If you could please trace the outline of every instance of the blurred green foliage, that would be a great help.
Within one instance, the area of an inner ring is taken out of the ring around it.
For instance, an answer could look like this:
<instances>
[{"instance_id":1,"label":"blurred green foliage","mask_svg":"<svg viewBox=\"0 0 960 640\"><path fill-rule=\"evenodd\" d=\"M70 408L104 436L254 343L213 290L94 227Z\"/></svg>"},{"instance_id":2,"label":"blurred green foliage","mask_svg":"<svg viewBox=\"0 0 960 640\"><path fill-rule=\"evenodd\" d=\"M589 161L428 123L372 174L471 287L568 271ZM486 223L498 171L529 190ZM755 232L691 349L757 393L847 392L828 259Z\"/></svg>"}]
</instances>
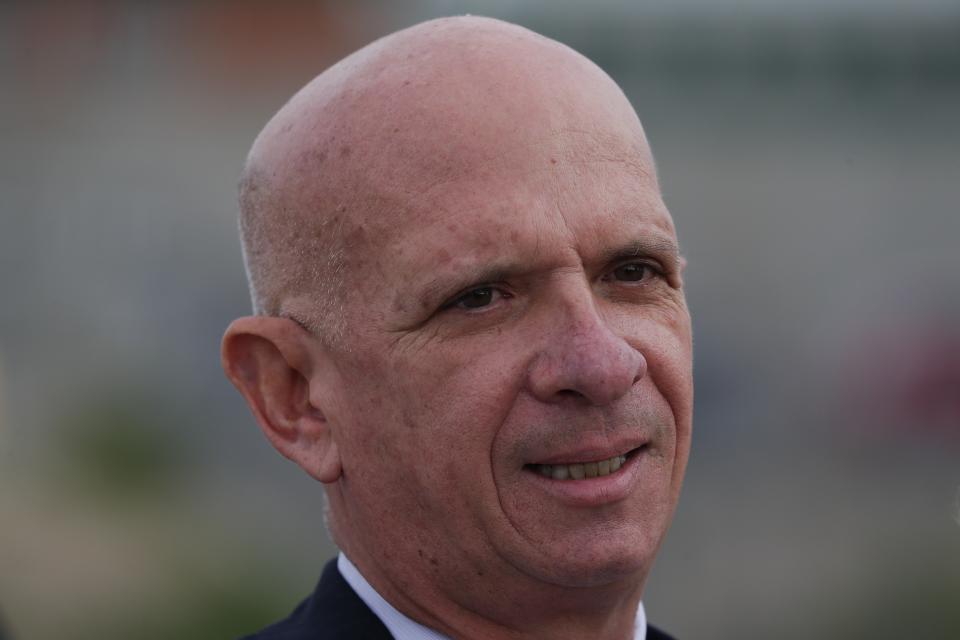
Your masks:
<instances>
[{"instance_id":1,"label":"blurred green foliage","mask_svg":"<svg viewBox=\"0 0 960 640\"><path fill-rule=\"evenodd\" d=\"M168 412L158 409L157 402L138 392L108 391L99 394L63 416L57 433L61 441L55 449L63 457L61 469L69 476L72 486L92 497L118 503L130 503L170 493L185 481L184 474L188 472L187 449L178 431L167 426Z\"/></svg>"},{"instance_id":2,"label":"blurred green foliage","mask_svg":"<svg viewBox=\"0 0 960 640\"><path fill-rule=\"evenodd\" d=\"M54 432L57 457L50 469L61 496L86 511L97 513L117 531L128 531L128 536L117 539L142 553L118 550L115 561L121 574L141 572L152 577L146 592L153 596L90 612L81 626L72 628L69 635L80 640L109 637L149 640L228 638L248 634L286 615L309 588L262 562L269 557L262 549L252 549L235 530L211 526L209 514L195 510L194 496L188 489L197 486L192 476L203 471L189 453L178 414L148 389L132 389L122 382L102 385L63 411Z\"/></svg>"},{"instance_id":3,"label":"blurred green foliage","mask_svg":"<svg viewBox=\"0 0 960 640\"><path fill-rule=\"evenodd\" d=\"M212 638L234 638L254 632L287 615L299 597L304 597L307 593L291 595L289 588L282 588L276 577L265 571L252 575L238 567L233 575L223 575L217 584L195 571L186 571L182 577L183 591L151 608L147 602L140 610L129 611L90 630L89 639L100 638L106 629L112 637L146 640L208 640Z\"/></svg>"}]
</instances>

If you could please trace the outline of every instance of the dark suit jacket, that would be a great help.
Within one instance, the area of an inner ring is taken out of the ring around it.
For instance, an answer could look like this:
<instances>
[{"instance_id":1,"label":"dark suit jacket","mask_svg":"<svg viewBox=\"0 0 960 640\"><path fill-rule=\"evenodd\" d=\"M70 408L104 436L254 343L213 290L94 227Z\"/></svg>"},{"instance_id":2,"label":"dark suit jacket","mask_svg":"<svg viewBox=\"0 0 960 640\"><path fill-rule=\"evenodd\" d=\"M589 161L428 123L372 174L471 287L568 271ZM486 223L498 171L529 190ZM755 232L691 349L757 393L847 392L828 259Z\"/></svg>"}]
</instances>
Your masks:
<instances>
[{"instance_id":1,"label":"dark suit jacket","mask_svg":"<svg viewBox=\"0 0 960 640\"><path fill-rule=\"evenodd\" d=\"M379 619L364 603L337 570L335 559L327 563L315 592L298 605L289 617L254 634L241 640L394 640L387 629ZM647 640L673 640L671 637L648 625Z\"/></svg>"}]
</instances>

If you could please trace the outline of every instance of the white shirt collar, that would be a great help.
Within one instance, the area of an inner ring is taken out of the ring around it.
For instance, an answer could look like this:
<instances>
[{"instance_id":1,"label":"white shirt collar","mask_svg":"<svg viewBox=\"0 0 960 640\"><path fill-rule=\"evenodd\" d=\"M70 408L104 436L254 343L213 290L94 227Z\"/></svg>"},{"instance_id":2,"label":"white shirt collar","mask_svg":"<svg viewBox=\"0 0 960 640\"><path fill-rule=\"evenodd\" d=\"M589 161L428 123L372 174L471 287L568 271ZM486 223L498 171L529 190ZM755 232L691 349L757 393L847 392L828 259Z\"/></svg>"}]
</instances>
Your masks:
<instances>
[{"instance_id":1,"label":"white shirt collar","mask_svg":"<svg viewBox=\"0 0 960 640\"><path fill-rule=\"evenodd\" d=\"M447 637L412 620L397 610L372 587L342 551L338 556L337 567L341 574L361 599L385 625L395 640L451 640ZM647 625L644 604L640 602L636 617L634 640L645 640Z\"/></svg>"}]
</instances>

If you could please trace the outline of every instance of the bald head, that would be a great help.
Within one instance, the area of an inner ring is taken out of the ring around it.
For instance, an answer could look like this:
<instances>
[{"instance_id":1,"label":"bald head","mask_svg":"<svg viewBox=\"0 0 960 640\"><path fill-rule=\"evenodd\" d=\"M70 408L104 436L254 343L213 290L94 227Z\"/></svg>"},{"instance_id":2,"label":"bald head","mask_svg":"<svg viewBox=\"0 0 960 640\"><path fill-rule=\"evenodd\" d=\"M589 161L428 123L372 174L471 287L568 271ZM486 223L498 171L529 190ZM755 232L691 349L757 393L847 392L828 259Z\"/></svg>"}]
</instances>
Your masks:
<instances>
[{"instance_id":1,"label":"bald head","mask_svg":"<svg viewBox=\"0 0 960 640\"><path fill-rule=\"evenodd\" d=\"M566 46L515 25L487 18L461 17L429 21L380 39L331 67L298 92L265 126L250 153L241 183L241 226L245 259L256 313L293 317L322 336L334 338L340 329L351 261L360 260L368 236L387 233L398 224L416 224L418 212L444 184L481 175L487 167L525 172L524 151L560 137L576 139L576 144L553 145L551 160L575 161L588 148L592 158L629 156L654 181L652 159L641 127L631 106L615 83L593 63Z\"/></svg>"}]
</instances>

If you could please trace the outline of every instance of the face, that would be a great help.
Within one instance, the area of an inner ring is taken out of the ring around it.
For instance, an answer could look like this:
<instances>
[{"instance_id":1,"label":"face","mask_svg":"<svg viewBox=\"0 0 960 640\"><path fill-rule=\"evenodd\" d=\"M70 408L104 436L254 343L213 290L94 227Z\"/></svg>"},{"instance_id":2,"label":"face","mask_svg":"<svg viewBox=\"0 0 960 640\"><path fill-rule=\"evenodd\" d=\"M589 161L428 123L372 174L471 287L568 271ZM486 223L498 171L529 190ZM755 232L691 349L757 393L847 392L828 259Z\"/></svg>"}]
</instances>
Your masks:
<instances>
[{"instance_id":1,"label":"face","mask_svg":"<svg viewBox=\"0 0 960 640\"><path fill-rule=\"evenodd\" d=\"M331 351L325 408L342 458L340 531L386 566L420 564L423 573L455 584L481 576L496 576L498 582L574 586L606 584L646 574L672 515L689 451L692 403L690 322L681 286L674 228L648 164L629 148L596 150L582 134L570 131L514 150L425 192L391 220L367 216L349 234L347 336L342 347Z\"/></svg>"}]
</instances>

